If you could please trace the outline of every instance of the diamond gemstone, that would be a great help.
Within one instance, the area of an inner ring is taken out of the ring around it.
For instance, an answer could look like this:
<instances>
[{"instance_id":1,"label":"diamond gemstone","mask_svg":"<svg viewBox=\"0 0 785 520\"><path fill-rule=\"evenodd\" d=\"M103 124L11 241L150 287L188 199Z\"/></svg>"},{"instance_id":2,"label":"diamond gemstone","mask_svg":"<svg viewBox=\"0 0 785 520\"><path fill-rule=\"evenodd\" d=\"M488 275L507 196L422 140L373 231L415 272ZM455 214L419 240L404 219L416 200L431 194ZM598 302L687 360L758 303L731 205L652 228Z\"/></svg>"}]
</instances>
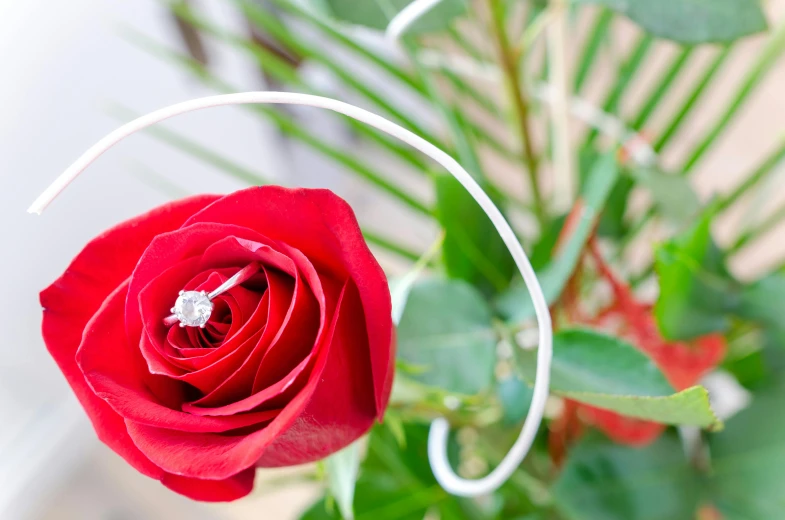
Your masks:
<instances>
[{"instance_id":1,"label":"diamond gemstone","mask_svg":"<svg viewBox=\"0 0 785 520\"><path fill-rule=\"evenodd\" d=\"M177 299L174 306L173 311L179 321L181 326L202 327L206 324L209 319L213 309L213 305L205 292L189 291L185 291L180 294Z\"/></svg>"}]
</instances>

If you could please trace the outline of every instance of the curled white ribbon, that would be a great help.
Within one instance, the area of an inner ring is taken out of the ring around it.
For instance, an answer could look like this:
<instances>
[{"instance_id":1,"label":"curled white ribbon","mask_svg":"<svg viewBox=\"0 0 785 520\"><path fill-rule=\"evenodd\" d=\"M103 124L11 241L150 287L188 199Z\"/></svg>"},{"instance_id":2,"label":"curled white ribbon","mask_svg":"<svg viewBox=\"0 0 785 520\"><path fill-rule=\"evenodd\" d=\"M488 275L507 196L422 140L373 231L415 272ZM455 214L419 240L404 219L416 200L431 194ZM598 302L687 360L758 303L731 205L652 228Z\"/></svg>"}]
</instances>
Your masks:
<instances>
[{"instance_id":1,"label":"curled white ribbon","mask_svg":"<svg viewBox=\"0 0 785 520\"><path fill-rule=\"evenodd\" d=\"M488 216L510 252L532 298L538 323L539 343L535 381L531 405L519 436L511 449L498 466L485 477L475 480L463 479L454 473L447 458L448 422L442 418L433 421L428 440L428 454L435 477L445 490L455 495L476 496L493 492L507 480L521 463L531 446L540 425L548 395L552 349L552 325L548 306L535 273L518 239L503 215L474 179L449 155L423 138L380 116L350 104L328 98L306 94L279 92L250 92L204 97L169 106L133 120L107 135L82 155L49 186L31 205L27 212L39 214L83 171L100 156L122 140L134 133L171 117L206 108L229 105L258 104L288 104L309 106L331 110L367 124L402 140L438 162L461 183Z\"/></svg>"}]
</instances>

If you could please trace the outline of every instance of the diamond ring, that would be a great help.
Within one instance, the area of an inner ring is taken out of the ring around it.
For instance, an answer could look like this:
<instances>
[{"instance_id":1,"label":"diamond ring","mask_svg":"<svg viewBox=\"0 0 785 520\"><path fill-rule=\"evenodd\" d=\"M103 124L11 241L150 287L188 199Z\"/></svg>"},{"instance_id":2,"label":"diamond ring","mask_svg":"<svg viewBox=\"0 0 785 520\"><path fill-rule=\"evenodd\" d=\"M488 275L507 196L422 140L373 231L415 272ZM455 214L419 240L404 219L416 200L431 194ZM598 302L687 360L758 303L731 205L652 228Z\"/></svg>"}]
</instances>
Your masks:
<instances>
[{"instance_id":1,"label":"diamond ring","mask_svg":"<svg viewBox=\"0 0 785 520\"><path fill-rule=\"evenodd\" d=\"M179 322L180 327L197 327L204 328L210 317L214 307L212 300L221 294L245 282L258 273L260 266L257 262L253 262L239 271L211 292L201 291L180 291L174 305L170 310L172 314L164 319L164 324L170 326Z\"/></svg>"}]
</instances>

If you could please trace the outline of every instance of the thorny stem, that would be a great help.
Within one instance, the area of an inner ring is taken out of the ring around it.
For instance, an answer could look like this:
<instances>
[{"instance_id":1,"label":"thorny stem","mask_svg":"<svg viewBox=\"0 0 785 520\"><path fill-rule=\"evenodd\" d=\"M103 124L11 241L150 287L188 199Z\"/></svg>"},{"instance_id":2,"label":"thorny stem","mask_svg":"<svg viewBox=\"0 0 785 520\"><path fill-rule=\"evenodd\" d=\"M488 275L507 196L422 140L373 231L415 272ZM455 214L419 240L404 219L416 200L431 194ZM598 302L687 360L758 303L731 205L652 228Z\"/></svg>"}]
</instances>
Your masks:
<instances>
[{"instance_id":1,"label":"thorny stem","mask_svg":"<svg viewBox=\"0 0 785 520\"><path fill-rule=\"evenodd\" d=\"M505 25L504 6L503 0L488 0L491 11L493 34L496 42L501 68L505 78L516 115L523 149L527 166L527 173L532 190L535 213L543 230L548 219L539 185L538 176L539 165L532 138L529 122L529 112L523 82L521 82L518 67L517 53L522 51L514 51L510 44Z\"/></svg>"}]
</instances>

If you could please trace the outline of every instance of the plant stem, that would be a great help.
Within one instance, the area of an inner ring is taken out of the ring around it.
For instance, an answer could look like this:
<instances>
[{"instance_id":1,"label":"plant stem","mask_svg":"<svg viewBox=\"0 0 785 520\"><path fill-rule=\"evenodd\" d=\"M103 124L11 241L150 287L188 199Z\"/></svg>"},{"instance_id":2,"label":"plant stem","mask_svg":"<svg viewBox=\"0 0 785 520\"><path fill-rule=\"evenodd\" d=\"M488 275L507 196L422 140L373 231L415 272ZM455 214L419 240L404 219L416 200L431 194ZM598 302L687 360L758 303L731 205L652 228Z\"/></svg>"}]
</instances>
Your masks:
<instances>
[{"instance_id":1,"label":"plant stem","mask_svg":"<svg viewBox=\"0 0 785 520\"><path fill-rule=\"evenodd\" d=\"M545 229L548 219L542 195L540 189L538 177L539 166L529 125L529 113L523 83L520 79L515 53L511 47L505 25L505 12L503 0L488 0L490 6L493 25L493 35L496 41L501 67L506 81L518 122L520 136L527 166L527 172L532 192L535 213L541 226L541 229Z\"/></svg>"},{"instance_id":2,"label":"plant stem","mask_svg":"<svg viewBox=\"0 0 785 520\"><path fill-rule=\"evenodd\" d=\"M785 24L782 24L772 35L745 76L727 108L718 119L707 134L690 155L681 170L684 175L688 174L701 159L728 126L741 107L785 50Z\"/></svg>"}]
</instances>

